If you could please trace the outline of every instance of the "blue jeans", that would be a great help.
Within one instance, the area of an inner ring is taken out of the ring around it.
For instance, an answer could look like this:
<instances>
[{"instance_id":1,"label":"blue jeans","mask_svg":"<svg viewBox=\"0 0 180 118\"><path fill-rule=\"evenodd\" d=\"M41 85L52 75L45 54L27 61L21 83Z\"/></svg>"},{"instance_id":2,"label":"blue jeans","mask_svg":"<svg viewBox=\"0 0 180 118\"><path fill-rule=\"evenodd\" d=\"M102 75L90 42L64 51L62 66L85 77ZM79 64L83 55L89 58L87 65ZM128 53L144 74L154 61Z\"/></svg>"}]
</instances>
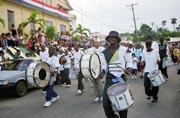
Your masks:
<instances>
[{"instance_id":1,"label":"blue jeans","mask_svg":"<svg viewBox=\"0 0 180 118\"><path fill-rule=\"evenodd\" d=\"M48 85L47 88L46 97L46 101L51 101L52 97L57 97L58 95L53 89L53 85Z\"/></svg>"}]
</instances>

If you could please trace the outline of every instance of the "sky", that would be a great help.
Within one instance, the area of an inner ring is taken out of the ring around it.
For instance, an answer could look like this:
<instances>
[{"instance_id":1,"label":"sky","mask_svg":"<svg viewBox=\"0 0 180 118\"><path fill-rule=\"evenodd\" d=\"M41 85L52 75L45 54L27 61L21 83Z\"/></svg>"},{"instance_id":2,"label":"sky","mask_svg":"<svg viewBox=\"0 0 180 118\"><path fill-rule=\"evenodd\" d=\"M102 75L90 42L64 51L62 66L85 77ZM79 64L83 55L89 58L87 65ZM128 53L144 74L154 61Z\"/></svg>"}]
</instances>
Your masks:
<instances>
[{"instance_id":1,"label":"sky","mask_svg":"<svg viewBox=\"0 0 180 118\"><path fill-rule=\"evenodd\" d=\"M161 27L161 23L164 19L168 22L166 27L171 30L173 30L173 27L171 23L171 18L175 17L176 19L177 17L177 24L176 26L180 25L180 11L180 5L180 0L68 0L74 10L71 12L76 15L77 15L77 25L78 23L82 24L82 26L91 30L91 32L102 32L102 34L106 35L112 30L118 31L120 33L133 32L135 28L134 26L133 17L132 7L127 7L127 5L136 4L134 7L135 16L136 20L137 28L138 30L140 28L141 24L145 23L152 27L152 21L154 24L153 29L157 29L157 27Z\"/></svg>"}]
</instances>

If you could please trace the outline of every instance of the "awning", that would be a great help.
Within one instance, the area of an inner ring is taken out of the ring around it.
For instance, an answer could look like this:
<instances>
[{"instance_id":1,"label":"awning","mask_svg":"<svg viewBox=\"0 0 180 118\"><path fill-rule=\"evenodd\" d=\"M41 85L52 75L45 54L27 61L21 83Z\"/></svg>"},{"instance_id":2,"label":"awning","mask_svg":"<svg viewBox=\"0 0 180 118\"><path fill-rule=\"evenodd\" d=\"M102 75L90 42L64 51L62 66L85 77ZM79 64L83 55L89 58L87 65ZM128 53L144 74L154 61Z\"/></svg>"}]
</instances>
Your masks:
<instances>
[{"instance_id":1,"label":"awning","mask_svg":"<svg viewBox=\"0 0 180 118\"><path fill-rule=\"evenodd\" d=\"M44 12L55 16L60 17L63 19L64 19L68 20L69 18L69 14L68 12L63 10L56 7L54 7L50 5L44 3L39 0L14 0L15 2L20 3L22 4L33 8Z\"/></svg>"}]
</instances>

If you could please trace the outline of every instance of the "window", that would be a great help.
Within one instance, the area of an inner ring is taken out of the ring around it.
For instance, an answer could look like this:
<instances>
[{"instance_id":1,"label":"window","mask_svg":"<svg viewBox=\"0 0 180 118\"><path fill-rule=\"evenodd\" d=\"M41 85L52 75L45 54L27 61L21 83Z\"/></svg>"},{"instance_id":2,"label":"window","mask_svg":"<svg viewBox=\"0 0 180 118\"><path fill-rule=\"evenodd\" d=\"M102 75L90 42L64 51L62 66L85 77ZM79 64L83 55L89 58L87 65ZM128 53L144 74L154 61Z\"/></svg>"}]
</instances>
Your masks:
<instances>
[{"instance_id":1,"label":"window","mask_svg":"<svg viewBox=\"0 0 180 118\"><path fill-rule=\"evenodd\" d=\"M8 28L11 29L11 25L14 24L14 11L7 10L9 11L7 11L8 23Z\"/></svg>"},{"instance_id":2,"label":"window","mask_svg":"<svg viewBox=\"0 0 180 118\"><path fill-rule=\"evenodd\" d=\"M61 24L60 27L60 31L62 32L66 32L66 26Z\"/></svg>"},{"instance_id":3,"label":"window","mask_svg":"<svg viewBox=\"0 0 180 118\"><path fill-rule=\"evenodd\" d=\"M49 5L52 5L52 0L43 0L43 2Z\"/></svg>"},{"instance_id":4,"label":"window","mask_svg":"<svg viewBox=\"0 0 180 118\"><path fill-rule=\"evenodd\" d=\"M49 21L46 21L46 27L49 26L53 26L53 22Z\"/></svg>"}]
</instances>

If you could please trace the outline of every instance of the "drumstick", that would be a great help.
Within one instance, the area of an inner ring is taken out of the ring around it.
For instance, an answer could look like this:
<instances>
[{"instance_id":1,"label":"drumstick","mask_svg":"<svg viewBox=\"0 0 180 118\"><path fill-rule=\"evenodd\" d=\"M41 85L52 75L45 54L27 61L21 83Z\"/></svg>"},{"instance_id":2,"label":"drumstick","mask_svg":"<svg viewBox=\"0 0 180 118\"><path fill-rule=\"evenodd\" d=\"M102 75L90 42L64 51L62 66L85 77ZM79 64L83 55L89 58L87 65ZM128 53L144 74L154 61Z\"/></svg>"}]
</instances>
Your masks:
<instances>
[{"instance_id":1,"label":"drumstick","mask_svg":"<svg viewBox=\"0 0 180 118\"><path fill-rule=\"evenodd\" d=\"M128 71L123 68L117 64L116 65L120 68L127 74L131 76L133 75Z\"/></svg>"}]
</instances>

